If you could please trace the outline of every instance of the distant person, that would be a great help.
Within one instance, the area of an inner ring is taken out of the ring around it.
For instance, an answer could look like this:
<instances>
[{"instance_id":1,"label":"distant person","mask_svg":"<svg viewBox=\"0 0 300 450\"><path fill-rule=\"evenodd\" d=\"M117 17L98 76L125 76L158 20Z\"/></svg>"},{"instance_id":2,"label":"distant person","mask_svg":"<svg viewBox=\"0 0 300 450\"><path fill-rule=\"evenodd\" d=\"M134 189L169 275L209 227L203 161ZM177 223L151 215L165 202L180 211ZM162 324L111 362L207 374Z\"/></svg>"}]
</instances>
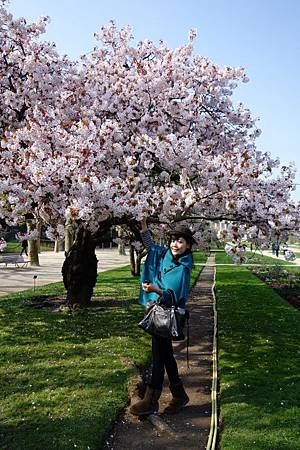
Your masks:
<instances>
[{"instance_id":1,"label":"distant person","mask_svg":"<svg viewBox=\"0 0 300 450\"><path fill-rule=\"evenodd\" d=\"M0 252L2 252L7 245L6 240L5 242L4 238L0 237Z\"/></svg>"},{"instance_id":2,"label":"distant person","mask_svg":"<svg viewBox=\"0 0 300 450\"><path fill-rule=\"evenodd\" d=\"M278 243L275 243L274 246L274 250L277 258L279 255L279 253L280 247Z\"/></svg>"},{"instance_id":3,"label":"distant person","mask_svg":"<svg viewBox=\"0 0 300 450\"><path fill-rule=\"evenodd\" d=\"M275 245L277 244L273 243L272 244L272 254L275 255Z\"/></svg>"},{"instance_id":4,"label":"distant person","mask_svg":"<svg viewBox=\"0 0 300 450\"><path fill-rule=\"evenodd\" d=\"M20 254L21 256L24 252L27 257L28 255L28 250L27 252L28 246L28 242L25 238L23 241L22 239L21 245L21 249L22 247Z\"/></svg>"}]
</instances>

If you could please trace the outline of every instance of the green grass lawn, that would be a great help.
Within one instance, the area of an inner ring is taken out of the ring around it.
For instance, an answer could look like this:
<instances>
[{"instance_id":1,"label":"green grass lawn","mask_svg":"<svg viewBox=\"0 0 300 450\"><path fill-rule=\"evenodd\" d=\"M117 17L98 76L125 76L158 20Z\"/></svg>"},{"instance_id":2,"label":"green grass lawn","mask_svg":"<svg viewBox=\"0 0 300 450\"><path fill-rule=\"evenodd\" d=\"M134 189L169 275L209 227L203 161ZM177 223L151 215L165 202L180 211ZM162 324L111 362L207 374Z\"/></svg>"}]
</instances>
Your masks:
<instances>
[{"instance_id":1,"label":"green grass lawn","mask_svg":"<svg viewBox=\"0 0 300 450\"><path fill-rule=\"evenodd\" d=\"M193 261L195 265L200 264L205 264L206 260L207 260L207 256L203 253L198 251L194 251L196 252L193 252ZM192 273L191 282L192 284L194 279L193 277L193 274L197 274L199 272L194 270Z\"/></svg>"},{"instance_id":2,"label":"green grass lawn","mask_svg":"<svg viewBox=\"0 0 300 450\"><path fill-rule=\"evenodd\" d=\"M150 337L137 327L137 322L143 317L143 308L137 304L139 285L138 279L131 277L129 267L101 273L94 291L95 296L102 298L104 302L109 299L118 299L121 306L109 307L104 305L102 309L55 313L22 306L23 302L44 295L60 295L65 293L62 283L56 283L39 288L35 292L27 291L0 299L1 341L1 355L0 376L1 403L0 446L1 450L63 450L75 448L82 450L102 448L102 444L116 418L128 401L127 387L130 377L136 373L136 367L146 366L150 356ZM196 281L200 268L193 269L192 282ZM201 260L202 256L195 254L195 260Z\"/></svg>"},{"instance_id":3,"label":"green grass lawn","mask_svg":"<svg viewBox=\"0 0 300 450\"><path fill-rule=\"evenodd\" d=\"M225 251L219 252L221 251L219 251L215 253L215 260L216 264L234 264L232 258L225 253Z\"/></svg>"},{"instance_id":4,"label":"green grass lawn","mask_svg":"<svg viewBox=\"0 0 300 450\"><path fill-rule=\"evenodd\" d=\"M21 250L21 246L19 242L17 241L9 241L8 243L7 241L7 246L4 248L3 253L19 253Z\"/></svg>"},{"instance_id":5,"label":"green grass lawn","mask_svg":"<svg viewBox=\"0 0 300 450\"><path fill-rule=\"evenodd\" d=\"M294 263L288 261L279 259L275 257L273 257L262 255L258 253L254 254L250 252L246 252L246 256L250 259L248 264L272 264L287 265L289 266ZM215 260L217 264L234 264L232 258L229 256L223 251L221 253L220 251L215 253Z\"/></svg>"},{"instance_id":6,"label":"green grass lawn","mask_svg":"<svg viewBox=\"0 0 300 450\"><path fill-rule=\"evenodd\" d=\"M274 257L262 255L258 253L251 257L251 262L257 264L274 264L289 265L293 264L293 262L285 260L284 260L277 258L274 254ZM249 253L247 253L247 256L249 257L252 255Z\"/></svg>"},{"instance_id":7,"label":"green grass lawn","mask_svg":"<svg viewBox=\"0 0 300 450\"><path fill-rule=\"evenodd\" d=\"M216 292L218 316L219 372L220 384L221 450L300 450L300 348L299 344L300 328L300 313L256 277L245 266L217 266Z\"/></svg>"},{"instance_id":8,"label":"green grass lawn","mask_svg":"<svg viewBox=\"0 0 300 450\"><path fill-rule=\"evenodd\" d=\"M20 253L21 249L21 244L17 241L9 241L3 251L3 254L8 253ZM54 243L50 241L48 242L49 241L45 242L41 242L40 250L43 251L53 251L54 247Z\"/></svg>"}]
</instances>

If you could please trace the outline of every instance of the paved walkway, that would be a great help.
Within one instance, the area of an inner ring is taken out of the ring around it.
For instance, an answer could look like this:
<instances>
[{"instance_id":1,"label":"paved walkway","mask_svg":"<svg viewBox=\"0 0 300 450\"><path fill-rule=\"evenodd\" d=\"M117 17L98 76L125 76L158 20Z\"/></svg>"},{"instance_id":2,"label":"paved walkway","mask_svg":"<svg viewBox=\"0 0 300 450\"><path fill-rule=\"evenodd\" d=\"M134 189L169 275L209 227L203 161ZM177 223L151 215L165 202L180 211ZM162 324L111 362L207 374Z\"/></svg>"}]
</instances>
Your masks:
<instances>
[{"instance_id":1,"label":"paved walkway","mask_svg":"<svg viewBox=\"0 0 300 450\"><path fill-rule=\"evenodd\" d=\"M58 281L62 281L61 269L64 259L64 252L55 253L54 251L46 251L48 252L43 252L39 255L40 263L40 267L32 267L18 268L13 265L9 265L6 267L1 264L0 267L0 296L1 296L28 289L33 288L34 276L38 276L35 280L36 286L39 286ZM129 264L129 256L119 255L118 250L114 248L112 249L104 249L96 250L96 253L98 261L98 271L100 272L117 267L125 266Z\"/></svg>"},{"instance_id":2,"label":"paved walkway","mask_svg":"<svg viewBox=\"0 0 300 450\"><path fill-rule=\"evenodd\" d=\"M104 450L127 450L131 449L144 450L205 450L210 429L211 413L211 397L213 330L213 301L212 290L214 278L213 257L208 257L208 263L204 268L196 285L193 289L189 301L189 308L191 313L190 326L190 368L187 370L186 359L186 342L174 343L174 350L180 374L187 392L190 398L190 402L179 414L171 416L160 414L151 415L147 420L141 421L136 417L131 415L127 409L116 425L109 440L105 443ZM160 412L164 409L170 399L170 393L166 382L160 401Z\"/></svg>"},{"instance_id":3,"label":"paved walkway","mask_svg":"<svg viewBox=\"0 0 300 450\"><path fill-rule=\"evenodd\" d=\"M36 286L39 286L53 282L62 281L61 269L64 259L64 252L56 253L52 251L43 252L39 255L40 263L40 267L32 267L18 268L12 265L5 267L2 263L0 266L0 296L32 288L34 281L33 277L38 276L35 280ZM119 255L117 248L111 249L100 249L95 251L98 259L98 271L101 272L116 267L124 266L129 264L129 256ZM269 251L263 251L264 255L274 257L274 264L277 258ZM215 263L212 261L207 261L207 265L214 267ZM297 258L293 263L300 266L300 258ZM279 255L278 259L284 260L283 255ZM219 264L222 265L230 265L228 264Z\"/></svg>"},{"instance_id":4,"label":"paved walkway","mask_svg":"<svg viewBox=\"0 0 300 450\"><path fill-rule=\"evenodd\" d=\"M263 255L268 256L274 258L275 262L278 258L278 260L282 260L286 261L286 260L283 255L281 251L278 257L275 257L277 256L271 253L273 252L266 250L268 251L263 251ZM294 260L290 262L297 265L300 265L300 258L297 258ZM297 252L297 249L291 249L296 252Z\"/></svg>"}]
</instances>

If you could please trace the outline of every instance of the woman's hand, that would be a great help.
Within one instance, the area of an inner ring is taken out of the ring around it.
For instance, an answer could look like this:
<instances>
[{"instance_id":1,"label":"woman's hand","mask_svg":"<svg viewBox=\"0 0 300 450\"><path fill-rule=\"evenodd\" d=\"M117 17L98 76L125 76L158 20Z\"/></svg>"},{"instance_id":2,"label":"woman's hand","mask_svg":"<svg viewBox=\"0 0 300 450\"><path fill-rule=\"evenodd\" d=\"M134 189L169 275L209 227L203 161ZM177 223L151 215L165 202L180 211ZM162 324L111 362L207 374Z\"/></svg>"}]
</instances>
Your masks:
<instances>
[{"instance_id":1,"label":"woman's hand","mask_svg":"<svg viewBox=\"0 0 300 450\"><path fill-rule=\"evenodd\" d=\"M140 223L141 225L141 231L146 231L148 229L147 224L147 219L145 218L143 219L142 219Z\"/></svg>"},{"instance_id":2,"label":"woman's hand","mask_svg":"<svg viewBox=\"0 0 300 450\"><path fill-rule=\"evenodd\" d=\"M154 292L161 296L163 292L158 286L154 285L155 284L144 282L146 283L142 283L142 289L146 292L151 293L149 292Z\"/></svg>"}]
</instances>

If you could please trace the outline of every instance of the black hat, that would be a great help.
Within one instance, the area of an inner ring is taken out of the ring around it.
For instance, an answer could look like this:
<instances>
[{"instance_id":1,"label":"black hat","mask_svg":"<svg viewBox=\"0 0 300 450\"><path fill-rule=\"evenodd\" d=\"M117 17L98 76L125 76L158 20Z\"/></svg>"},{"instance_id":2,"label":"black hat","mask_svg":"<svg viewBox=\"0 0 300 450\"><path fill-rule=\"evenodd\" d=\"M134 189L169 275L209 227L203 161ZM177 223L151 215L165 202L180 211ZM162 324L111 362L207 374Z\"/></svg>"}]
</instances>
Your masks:
<instances>
[{"instance_id":1,"label":"black hat","mask_svg":"<svg viewBox=\"0 0 300 450\"><path fill-rule=\"evenodd\" d=\"M193 234L191 230L187 227L184 225L176 225L175 227L168 232L169 237L182 237L187 240L186 241L192 245L197 243L193 236Z\"/></svg>"}]
</instances>

